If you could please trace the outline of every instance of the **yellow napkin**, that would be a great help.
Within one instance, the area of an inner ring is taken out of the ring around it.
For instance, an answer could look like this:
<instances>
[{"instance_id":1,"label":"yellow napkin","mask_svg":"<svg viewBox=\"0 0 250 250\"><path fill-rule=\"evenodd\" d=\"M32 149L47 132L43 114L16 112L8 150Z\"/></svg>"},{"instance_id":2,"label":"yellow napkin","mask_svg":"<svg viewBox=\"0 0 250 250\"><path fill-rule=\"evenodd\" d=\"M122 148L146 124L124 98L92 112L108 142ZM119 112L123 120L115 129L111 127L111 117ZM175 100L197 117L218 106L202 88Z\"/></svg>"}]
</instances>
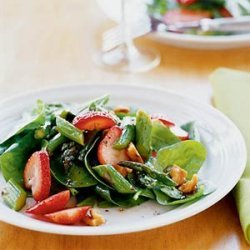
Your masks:
<instances>
[{"instance_id":1,"label":"yellow napkin","mask_svg":"<svg viewBox=\"0 0 250 250\"><path fill-rule=\"evenodd\" d=\"M238 127L241 131L245 139L247 147L248 159L247 165L245 171L240 180L234 189L234 195L242 227L246 239L250 244L250 73L243 72L224 68L221 68L212 73L210 77L211 82L212 82L215 106L227 115Z\"/></svg>"}]
</instances>

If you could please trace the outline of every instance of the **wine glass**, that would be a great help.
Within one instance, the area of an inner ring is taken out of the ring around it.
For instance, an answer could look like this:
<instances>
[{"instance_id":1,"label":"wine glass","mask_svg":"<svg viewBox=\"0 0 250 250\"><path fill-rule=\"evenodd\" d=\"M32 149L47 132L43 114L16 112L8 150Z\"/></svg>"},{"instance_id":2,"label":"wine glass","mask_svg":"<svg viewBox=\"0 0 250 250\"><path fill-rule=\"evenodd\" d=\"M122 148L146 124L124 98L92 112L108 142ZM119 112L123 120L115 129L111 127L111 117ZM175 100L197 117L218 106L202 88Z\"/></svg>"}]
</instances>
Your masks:
<instances>
[{"instance_id":1,"label":"wine glass","mask_svg":"<svg viewBox=\"0 0 250 250\"><path fill-rule=\"evenodd\" d=\"M123 43L108 51L102 51L98 53L95 58L96 63L107 69L111 69L119 71L130 72L144 72L152 69L159 65L160 61L160 55L155 49L151 48L138 47L134 45L132 30L132 26L133 26L139 23L144 26L140 27L145 30L145 25L149 25L149 30L151 24L147 12L145 2L142 0L116 0L114 5L111 3L115 1L98 0L98 2L105 12L110 16L116 16L116 19L119 19L119 24L121 29L121 33L114 34L113 39L117 36L121 35ZM113 13L109 12L110 9L112 9ZM107 11L108 6L111 8Z\"/></svg>"}]
</instances>

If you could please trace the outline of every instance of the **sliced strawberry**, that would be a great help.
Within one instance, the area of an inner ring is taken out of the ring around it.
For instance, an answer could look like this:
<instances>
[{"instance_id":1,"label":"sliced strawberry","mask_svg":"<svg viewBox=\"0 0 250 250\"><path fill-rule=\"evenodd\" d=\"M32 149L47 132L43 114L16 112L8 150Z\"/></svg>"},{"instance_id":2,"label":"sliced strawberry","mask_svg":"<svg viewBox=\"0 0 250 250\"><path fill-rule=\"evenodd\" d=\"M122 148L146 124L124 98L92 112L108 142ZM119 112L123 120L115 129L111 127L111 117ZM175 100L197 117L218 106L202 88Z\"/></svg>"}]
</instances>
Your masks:
<instances>
[{"instance_id":1,"label":"sliced strawberry","mask_svg":"<svg viewBox=\"0 0 250 250\"><path fill-rule=\"evenodd\" d=\"M48 153L46 151L42 150L43 151L38 151L32 154L28 161L27 162L24 171L24 182L25 186L27 189L31 189L33 197L36 201L41 201L45 199L49 196L51 184L50 166L50 162Z\"/></svg>"},{"instance_id":2,"label":"sliced strawberry","mask_svg":"<svg viewBox=\"0 0 250 250\"><path fill-rule=\"evenodd\" d=\"M177 2L183 5L190 5L198 1L196 0L177 0Z\"/></svg>"},{"instance_id":3,"label":"sliced strawberry","mask_svg":"<svg viewBox=\"0 0 250 250\"><path fill-rule=\"evenodd\" d=\"M68 190L66 190L51 196L44 200L38 203L32 207L26 210L27 213L39 215L44 214L55 212L60 210L64 209L70 198L70 191Z\"/></svg>"},{"instance_id":4,"label":"sliced strawberry","mask_svg":"<svg viewBox=\"0 0 250 250\"><path fill-rule=\"evenodd\" d=\"M153 150L151 154L152 157L156 157L157 155L157 151Z\"/></svg>"},{"instance_id":5,"label":"sliced strawberry","mask_svg":"<svg viewBox=\"0 0 250 250\"><path fill-rule=\"evenodd\" d=\"M72 225L78 223L83 220L87 213L90 208L91 207L87 206L85 207L80 207L67 209L52 213L46 214L44 216L49 219L51 220L49 221L59 224L68 225Z\"/></svg>"},{"instance_id":6,"label":"sliced strawberry","mask_svg":"<svg viewBox=\"0 0 250 250\"><path fill-rule=\"evenodd\" d=\"M166 115L162 114L153 114L152 116L151 114L151 119L155 119L161 121L164 125L169 126L173 126L176 124L169 120L169 119Z\"/></svg>"},{"instance_id":7,"label":"sliced strawberry","mask_svg":"<svg viewBox=\"0 0 250 250\"><path fill-rule=\"evenodd\" d=\"M169 130L179 138L179 139L184 140L188 140L189 138L189 134L184 130L178 126L172 126L168 128L171 129Z\"/></svg>"},{"instance_id":8,"label":"sliced strawberry","mask_svg":"<svg viewBox=\"0 0 250 250\"><path fill-rule=\"evenodd\" d=\"M219 14L220 13L222 17L233 17L233 16L227 8L223 7L219 10Z\"/></svg>"},{"instance_id":9,"label":"sliced strawberry","mask_svg":"<svg viewBox=\"0 0 250 250\"><path fill-rule=\"evenodd\" d=\"M211 13L209 11L197 10L176 9L175 9L173 10L169 10L164 16L164 20L166 24L172 24L180 22L186 22L199 21L204 18L209 18L211 17Z\"/></svg>"},{"instance_id":10,"label":"sliced strawberry","mask_svg":"<svg viewBox=\"0 0 250 250\"><path fill-rule=\"evenodd\" d=\"M84 113L79 115L75 117L73 121L73 125L82 130L92 131L95 130L102 130L107 129L117 124L116 123L116 122L112 116L107 112L93 111L89 111L91 112Z\"/></svg>"},{"instance_id":11,"label":"sliced strawberry","mask_svg":"<svg viewBox=\"0 0 250 250\"><path fill-rule=\"evenodd\" d=\"M71 196L66 205L65 204L65 208L71 208L76 207L77 203L77 200L75 196Z\"/></svg>"},{"instance_id":12,"label":"sliced strawberry","mask_svg":"<svg viewBox=\"0 0 250 250\"><path fill-rule=\"evenodd\" d=\"M129 157L127 156L126 149L121 150L117 150L113 148L113 145L121 135L122 133L122 129L116 126L113 127L109 129L109 130L103 139L100 143L98 147L97 155L98 157L98 161L102 164L110 164L115 166L118 162L123 161L129 160Z\"/></svg>"}]
</instances>

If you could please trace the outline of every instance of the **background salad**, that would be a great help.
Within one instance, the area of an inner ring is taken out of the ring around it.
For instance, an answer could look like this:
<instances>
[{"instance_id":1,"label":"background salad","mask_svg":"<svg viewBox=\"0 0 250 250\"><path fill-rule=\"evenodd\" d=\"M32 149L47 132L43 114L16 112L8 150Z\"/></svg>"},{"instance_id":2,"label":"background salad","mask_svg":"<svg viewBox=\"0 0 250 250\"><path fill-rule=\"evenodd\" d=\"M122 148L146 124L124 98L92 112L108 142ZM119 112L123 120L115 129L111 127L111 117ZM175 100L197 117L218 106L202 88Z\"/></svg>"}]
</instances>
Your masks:
<instances>
[{"instance_id":1,"label":"background salad","mask_svg":"<svg viewBox=\"0 0 250 250\"><path fill-rule=\"evenodd\" d=\"M171 24L177 22L181 22L198 21L204 18L216 18L233 17L237 17L245 15L250 15L250 0L237 0L233 1L229 0L151 0L148 7L150 15L160 19L166 23ZM189 30L188 33L196 34L211 35L215 35L226 34L219 32L203 32L195 30Z\"/></svg>"}]
</instances>

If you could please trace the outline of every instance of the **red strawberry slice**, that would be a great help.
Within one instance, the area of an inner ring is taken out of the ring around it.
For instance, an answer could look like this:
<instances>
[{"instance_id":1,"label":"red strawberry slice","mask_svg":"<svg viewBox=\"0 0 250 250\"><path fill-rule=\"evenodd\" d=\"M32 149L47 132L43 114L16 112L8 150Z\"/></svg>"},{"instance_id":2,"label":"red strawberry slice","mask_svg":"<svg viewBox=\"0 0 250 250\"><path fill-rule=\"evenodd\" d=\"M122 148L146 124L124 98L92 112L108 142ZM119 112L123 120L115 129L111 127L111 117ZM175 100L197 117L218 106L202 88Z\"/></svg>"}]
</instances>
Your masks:
<instances>
[{"instance_id":1,"label":"red strawberry slice","mask_svg":"<svg viewBox=\"0 0 250 250\"><path fill-rule=\"evenodd\" d=\"M36 201L41 201L45 199L49 196L51 184L50 166L50 162L48 153L45 151L38 151L34 153L33 153L27 162L24 171L24 182L25 186L27 189L31 189L33 197Z\"/></svg>"},{"instance_id":2,"label":"red strawberry slice","mask_svg":"<svg viewBox=\"0 0 250 250\"><path fill-rule=\"evenodd\" d=\"M189 139L189 135L188 132L187 132L178 126L173 126L169 127L170 131L174 134L180 139L183 140L187 140Z\"/></svg>"},{"instance_id":3,"label":"red strawberry slice","mask_svg":"<svg viewBox=\"0 0 250 250\"><path fill-rule=\"evenodd\" d=\"M109 130L103 139L100 143L98 147L97 155L98 157L98 161L102 164L110 164L115 166L118 162L123 161L129 160L129 158L126 152L126 149L121 150L117 150L113 148L113 145L121 135L122 133L122 129L116 126L113 127L109 129Z\"/></svg>"},{"instance_id":4,"label":"red strawberry slice","mask_svg":"<svg viewBox=\"0 0 250 250\"><path fill-rule=\"evenodd\" d=\"M26 212L31 214L40 215L55 212L64 209L70 198L70 191L68 190L66 190L51 196L44 200L38 203L32 207L26 210Z\"/></svg>"},{"instance_id":5,"label":"red strawberry slice","mask_svg":"<svg viewBox=\"0 0 250 250\"><path fill-rule=\"evenodd\" d=\"M79 115L75 117L73 121L73 125L82 130L92 131L95 130L102 130L107 129L117 124L116 123L116 122L112 116L107 112L93 111L89 111L91 112L84 113Z\"/></svg>"},{"instance_id":6,"label":"red strawberry slice","mask_svg":"<svg viewBox=\"0 0 250 250\"><path fill-rule=\"evenodd\" d=\"M185 5L190 5L198 1L196 0L177 0L178 3Z\"/></svg>"},{"instance_id":7,"label":"red strawberry slice","mask_svg":"<svg viewBox=\"0 0 250 250\"><path fill-rule=\"evenodd\" d=\"M233 16L229 10L227 8L223 7L219 10L219 14L220 13L222 17L233 17Z\"/></svg>"},{"instance_id":8,"label":"red strawberry slice","mask_svg":"<svg viewBox=\"0 0 250 250\"><path fill-rule=\"evenodd\" d=\"M87 213L90 208L91 207L88 206L84 207L80 207L67 209L52 213L47 214L43 215L50 220L52 222L59 224L68 225L72 225L78 223L84 219Z\"/></svg>"},{"instance_id":9,"label":"red strawberry slice","mask_svg":"<svg viewBox=\"0 0 250 250\"><path fill-rule=\"evenodd\" d=\"M152 157L156 157L157 155L157 151L153 150L151 154Z\"/></svg>"},{"instance_id":10,"label":"red strawberry slice","mask_svg":"<svg viewBox=\"0 0 250 250\"><path fill-rule=\"evenodd\" d=\"M155 119L161 121L164 125L169 126L173 126L176 124L169 120L169 119L166 115L162 114L153 114L152 116L151 114L151 119Z\"/></svg>"},{"instance_id":11,"label":"red strawberry slice","mask_svg":"<svg viewBox=\"0 0 250 250\"><path fill-rule=\"evenodd\" d=\"M197 10L176 9L175 9L173 10L169 10L164 16L164 20L166 24L172 24L180 22L186 22L199 21L204 18L209 18L211 17L211 13L209 11Z\"/></svg>"},{"instance_id":12,"label":"red strawberry slice","mask_svg":"<svg viewBox=\"0 0 250 250\"><path fill-rule=\"evenodd\" d=\"M77 200L75 196L74 196L70 197L70 198L65 206L65 210L67 208L71 208L76 207L77 203Z\"/></svg>"}]
</instances>

